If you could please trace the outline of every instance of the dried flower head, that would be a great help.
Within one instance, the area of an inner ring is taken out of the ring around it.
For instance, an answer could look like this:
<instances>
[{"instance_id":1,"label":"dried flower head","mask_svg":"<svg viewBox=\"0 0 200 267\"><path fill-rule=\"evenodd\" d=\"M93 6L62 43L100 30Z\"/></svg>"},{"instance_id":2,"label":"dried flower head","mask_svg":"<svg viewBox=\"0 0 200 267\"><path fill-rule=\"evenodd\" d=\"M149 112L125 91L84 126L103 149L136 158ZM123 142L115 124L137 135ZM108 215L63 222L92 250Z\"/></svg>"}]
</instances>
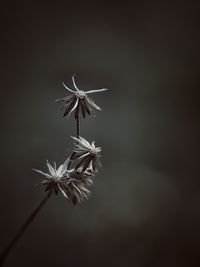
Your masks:
<instances>
[{"instance_id":1,"label":"dried flower head","mask_svg":"<svg viewBox=\"0 0 200 267\"><path fill-rule=\"evenodd\" d=\"M67 115L69 117L72 112L75 111L75 119L76 117L76 120L80 113L85 119L85 117L87 113L90 117L91 114L95 115L94 110L94 109L101 110L101 108L95 104L93 100L92 99L88 97L88 94L106 91L108 89L104 88L95 90L86 91L80 90L77 86L75 82L75 75L73 75L72 78L72 80L75 90L73 90L69 88L63 83L64 87L70 92L73 94L57 100L55 101L63 101L64 103L64 107L65 111L63 117Z\"/></svg>"},{"instance_id":2,"label":"dried flower head","mask_svg":"<svg viewBox=\"0 0 200 267\"><path fill-rule=\"evenodd\" d=\"M71 150L74 152L71 158L73 160L78 160L78 164L75 167L75 169L79 169L83 172L86 171L97 172L97 167L101 167L102 166L99 159L100 155L101 149L100 147L95 147L95 145L94 141L90 144L87 140L82 137L73 137L72 135L72 137L75 141L74 145L76 147Z\"/></svg>"},{"instance_id":3,"label":"dried flower head","mask_svg":"<svg viewBox=\"0 0 200 267\"><path fill-rule=\"evenodd\" d=\"M39 170L33 169L34 170L39 173L45 176L46 178L40 183L45 185L46 187L45 191L49 191L49 197L54 191L56 195L59 192L61 192L63 196L74 204L88 198L90 194L90 190L87 188L92 185L93 181L91 180L92 174L87 172L80 172L73 169L69 170L68 167L70 160L71 159L67 159L64 163L58 167L60 168L56 168L56 164L55 162L53 167L47 160L47 165L49 173L46 173Z\"/></svg>"}]
</instances>

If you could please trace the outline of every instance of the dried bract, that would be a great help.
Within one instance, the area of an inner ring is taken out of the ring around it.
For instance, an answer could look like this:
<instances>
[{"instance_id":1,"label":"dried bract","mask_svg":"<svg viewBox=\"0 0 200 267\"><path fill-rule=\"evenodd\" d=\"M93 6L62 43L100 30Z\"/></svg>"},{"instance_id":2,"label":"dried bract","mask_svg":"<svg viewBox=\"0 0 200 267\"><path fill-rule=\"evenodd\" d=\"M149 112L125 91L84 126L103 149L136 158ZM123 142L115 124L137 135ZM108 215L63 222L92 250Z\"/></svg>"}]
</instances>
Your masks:
<instances>
[{"instance_id":1,"label":"dried bract","mask_svg":"<svg viewBox=\"0 0 200 267\"><path fill-rule=\"evenodd\" d=\"M59 192L61 192L63 196L74 204L79 203L83 200L88 198L90 194L90 190L87 188L92 185L93 182L91 178L92 176L93 175L87 172L81 172L77 171L74 169L69 170L68 167L70 160L71 159L67 159L64 163L58 167L60 168L56 168L56 164L55 162L53 167L47 160L47 165L49 173L46 173L42 171L34 169L37 172L45 176L46 178L40 183L45 185L46 187L45 191L48 191L49 195L50 196L54 191L56 195Z\"/></svg>"},{"instance_id":2,"label":"dried bract","mask_svg":"<svg viewBox=\"0 0 200 267\"><path fill-rule=\"evenodd\" d=\"M75 165L75 169L79 169L83 172L87 170L87 171L91 171L92 173L97 172L97 168L102 166L100 160L99 161L101 149L100 147L95 147L95 145L94 141L90 144L87 140L82 137L71 137L73 138L75 142L74 141L75 148L72 149L73 153L74 152L71 158L73 160L78 160L78 162L76 166Z\"/></svg>"},{"instance_id":3,"label":"dried bract","mask_svg":"<svg viewBox=\"0 0 200 267\"><path fill-rule=\"evenodd\" d=\"M92 99L88 97L88 94L106 91L108 89L104 88L95 90L86 91L80 90L77 86L75 82L75 74L72 78L73 83L75 90L73 90L69 88L63 83L64 86L69 92L73 93L72 94L63 98L55 100L58 102L62 101L63 103L64 101L64 107L65 111L63 116L64 118L67 114L68 118L73 111L74 111L75 116L76 120L80 113L85 118L88 113L89 117L91 114L95 116L94 109L101 110L101 108L97 105L96 105Z\"/></svg>"}]
</instances>

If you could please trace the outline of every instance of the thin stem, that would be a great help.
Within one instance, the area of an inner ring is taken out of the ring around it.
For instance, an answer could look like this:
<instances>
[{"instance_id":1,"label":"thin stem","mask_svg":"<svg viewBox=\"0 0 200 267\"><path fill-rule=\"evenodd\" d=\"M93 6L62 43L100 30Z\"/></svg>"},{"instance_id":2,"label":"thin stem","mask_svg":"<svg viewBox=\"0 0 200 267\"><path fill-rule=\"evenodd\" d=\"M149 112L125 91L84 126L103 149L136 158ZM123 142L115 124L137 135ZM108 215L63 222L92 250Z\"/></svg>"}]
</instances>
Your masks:
<instances>
[{"instance_id":1,"label":"thin stem","mask_svg":"<svg viewBox=\"0 0 200 267\"><path fill-rule=\"evenodd\" d=\"M75 116L76 120L76 129L77 127L76 132L77 138L79 138L80 134L80 118L78 113L76 117ZM69 169L72 163L71 157L72 158L74 156L75 152L72 152L70 157L70 161L68 165L68 169Z\"/></svg>"},{"instance_id":2,"label":"thin stem","mask_svg":"<svg viewBox=\"0 0 200 267\"><path fill-rule=\"evenodd\" d=\"M44 205L48 199L50 195L48 193L36 207L30 215L24 224L20 229L19 232L18 232L7 246L3 252L0 256L0 266L3 266L3 264L6 258L14 247L25 231L32 222L40 210Z\"/></svg>"},{"instance_id":3,"label":"thin stem","mask_svg":"<svg viewBox=\"0 0 200 267\"><path fill-rule=\"evenodd\" d=\"M80 134L80 121L79 114L78 114L76 119L77 129L77 138L79 138Z\"/></svg>"}]
</instances>

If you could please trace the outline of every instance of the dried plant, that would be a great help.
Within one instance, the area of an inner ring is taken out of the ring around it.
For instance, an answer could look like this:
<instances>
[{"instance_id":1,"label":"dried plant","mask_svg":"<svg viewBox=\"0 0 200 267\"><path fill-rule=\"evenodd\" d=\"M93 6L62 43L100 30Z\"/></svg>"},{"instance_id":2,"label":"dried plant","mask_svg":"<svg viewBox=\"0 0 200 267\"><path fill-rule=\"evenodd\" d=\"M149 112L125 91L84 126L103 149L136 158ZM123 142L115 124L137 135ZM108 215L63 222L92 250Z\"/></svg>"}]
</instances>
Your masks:
<instances>
[{"instance_id":1,"label":"dried plant","mask_svg":"<svg viewBox=\"0 0 200 267\"><path fill-rule=\"evenodd\" d=\"M75 204L78 202L80 203L82 200L87 199L90 194L90 190L88 188L93 182L91 178L92 178L93 174L88 172L86 172L86 170L80 172L75 169L73 169L69 170L68 166L71 159L68 158L64 163L65 164L60 165L58 169L57 169L55 161L53 167L47 160L47 165L49 173L49 174L39 170L33 169L34 170L39 173L45 176L45 179L41 181L41 185L42 184L46 186L45 192L49 192L48 193L50 197L52 193L58 194L58 192L61 192L64 197L65 198Z\"/></svg>"},{"instance_id":2,"label":"dried plant","mask_svg":"<svg viewBox=\"0 0 200 267\"><path fill-rule=\"evenodd\" d=\"M107 89L105 88L87 91L80 90L75 83L75 75L73 75L72 80L75 90L70 89L63 83L64 87L73 94L57 100L59 102L64 102L64 107L65 111L63 117L67 115L68 119L70 115L74 110L74 115L76 122L76 133L77 137L72 137L74 141L74 147L71 151L71 153L64 162L57 169L56 162L52 166L47 160L48 173L36 169L32 169L46 178L40 182L45 186L45 196L42 200L36 207L30 215L27 220L16 235L4 250L0 257L0 266L2 266L5 260L14 246L27 228L52 194L55 193L56 195L60 192L68 201L74 204L80 203L89 197L91 193L90 188L93 183L93 179L101 164L99 159L100 157L101 147L96 147L94 141L90 144L86 139L80 136L80 114L85 118L87 113L89 115L94 115L94 109L101 110L101 108L95 104L93 100L88 97L89 94L106 91Z\"/></svg>"},{"instance_id":3,"label":"dried plant","mask_svg":"<svg viewBox=\"0 0 200 267\"><path fill-rule=\"evenodd\" d=\"M100 147L95 147L95 143L94 141L90 144L87 140L82 137L79 136L78 138L76 137L72 137L76 142L74 143L75 147L72 151L74 152L71 158L71 159L75 160L79 160L78 164L76 165L76 169L81 168L81 169L83 172L89 168L93 173L97 172L98 168L102 166L100 160L99 160L101 149Z\"/></svg>"},{"instance_id":4,"label":"dried plant","mask_svg":"<svg viewBox=\"0 0 200 267\"><path fill-rule=\"evenodd\" d=\"M72 76L73 86L74 84L75 91L69 88L63 82L64 87L70 92L72 93L72 94L63 98L55 100L58 102L62 101L63 103L64 101L64 107L65 111L63 116L65 117L67 114L68 118L73 111L74 111L75 117L76 120L81 113L84 118L85 118L87 113L90 117L91 114L95 115L94 109L101 110L101 108L97 105L96 105L92 99L88 97L88 93L89 94L106 91L107 89L105 88L87 91L80 90L77 86L75 82L75 76L76 75Z\"/></svg>"}]
</instances>

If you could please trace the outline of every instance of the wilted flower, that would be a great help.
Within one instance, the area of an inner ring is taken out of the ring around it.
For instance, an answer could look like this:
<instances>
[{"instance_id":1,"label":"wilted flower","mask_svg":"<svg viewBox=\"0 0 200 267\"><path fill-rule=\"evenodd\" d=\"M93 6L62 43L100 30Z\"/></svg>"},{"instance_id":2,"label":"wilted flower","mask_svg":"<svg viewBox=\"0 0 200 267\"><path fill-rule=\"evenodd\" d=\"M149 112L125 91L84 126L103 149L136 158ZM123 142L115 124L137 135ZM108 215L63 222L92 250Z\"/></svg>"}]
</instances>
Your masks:
<instances>
[{"instance_id":1,"label":"wilted flower","mask_svg":"<svg viewBox=\"0 0 200 267\"><path fill-rule=\"evenodd\" d=\"M67 190L70 201L74 204L76 204L78 201L79 203L86 198L87 200L91 193L89 189L87 188L89 187L93 184L93 180L90 178L94 175L93 174L85 172L74 171L71 176L70 180L66 181L66 182L64 185L65 190Z\"/></svg>"},{"instance_id":2,"label":"wilted flower","mask_svg":"<svg viewBox=\"0 0 200 267\"><path fill-rule=\"evenodd\" d=\"M100 147L95 147L95 145L94 141L90 144L87 140L82 137L73 137L72 135L72 137L76 142L74 143L75 147L75 148L71 150L74 152L72 156L71 157L72 160L76 160L75 159L79 160L78 164L75 167L75 169L81 169L82 172L86 171L92 171L92 173L97 171L97 167L101 167L101 164L99 159L100 155L101 149Z\"/></svg>"},{"instance_id":3,"label":"wilted flower","mask_svg":"<svg viewBox=\"0 0 200 267\"><path fill-rule=\"evenodd\" d=\"M60 168L56 168L56 164L55 162L53 167L47 160L47 165L49 173L46 173L39 170L33 169L34 170L39 173L45 176L46 178L40 183L45 185L46 187L45 191L49 191L49 197L54 191L57 195L60 191L64 197L75 204L82 201L82 200L87 199L90 194L90 190L88 188L93 182L91 179L92 174L90 173L84 172L80 172L73 169L69 170L68 167L70 160L71 159L67 159L64 163L58 167Z\"/></svg>"},{"instance_id":4,"label":"wilted flower","mask_svg":"<svg viewBox=\"0 0 200 267\"><path fill-rule=\"evenodd\" d=\"M58 101L63 101L64 103L64 107L65 111L63 117L67 115L68 115L68 118L72 112L75 111L75 117L77 120L78 115L82 113L82 115L85 119L86 114L91 115L91 114L95 115L94 113L94 109L101 110L101 108L95 104L93 100L87 96L89 95L87 94L106 91L107 89L105 88L94 90L87 91L79 90L75 82L75 76L76 75L72 76L72 79L75 90L73 90L69 88L63 83L64 87L69 91L72 93L72 94L61 99L55 100Z\"/></svg>"}]
</instances>

